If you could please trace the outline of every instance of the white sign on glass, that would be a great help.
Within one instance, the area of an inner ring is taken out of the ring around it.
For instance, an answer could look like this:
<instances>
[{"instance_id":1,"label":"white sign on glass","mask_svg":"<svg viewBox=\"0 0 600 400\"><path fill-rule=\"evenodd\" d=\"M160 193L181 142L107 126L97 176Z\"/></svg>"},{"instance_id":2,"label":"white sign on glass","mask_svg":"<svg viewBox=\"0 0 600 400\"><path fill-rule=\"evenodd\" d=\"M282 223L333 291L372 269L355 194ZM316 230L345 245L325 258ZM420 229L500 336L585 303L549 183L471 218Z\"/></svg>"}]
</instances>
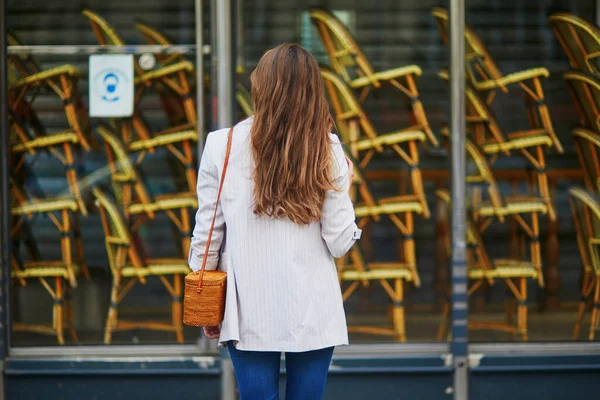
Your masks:
<instances>
[{"instance_id":1,"label":"white sign on glass","mask_svg":"<svg viewBox=\"0 0 600 400\"><path fill-rule=\"evenodd\" d=\"M133 115L134 95L134 60L133 55L91 55L89 59L89 101L90 107L89 114L93 117L127 117Z\"/></svg>"}]
</instances>

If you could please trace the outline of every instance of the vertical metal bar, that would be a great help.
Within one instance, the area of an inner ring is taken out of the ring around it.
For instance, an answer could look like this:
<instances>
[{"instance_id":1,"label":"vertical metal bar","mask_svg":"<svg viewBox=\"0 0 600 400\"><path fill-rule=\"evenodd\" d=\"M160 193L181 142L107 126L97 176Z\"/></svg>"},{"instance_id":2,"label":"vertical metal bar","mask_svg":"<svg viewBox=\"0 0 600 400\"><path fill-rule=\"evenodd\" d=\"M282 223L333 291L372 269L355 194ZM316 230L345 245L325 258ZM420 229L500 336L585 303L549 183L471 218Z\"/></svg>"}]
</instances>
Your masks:
<instances>
[{"instance_id":1,"label":"vertical metal bar","mask_svg":"<svg viewBox=\"0 0 600 400\"><path fill-rule=\"evenodd\" d=\"M235 0L216 0L216 17L213 21L216 26L216 38L217 58L210 75L217 74L217 97L216 102L217 108L216 113L218 117L218 128L233 127L234 119L234 89L235 65L234 60L235 26L233 22L235 17ZM221 351L221 400L235 400L236 396L236 386L234 370L228 351Z\"/></svg>"},{"instance_id":2,"label":"vertical metal bar","mask_svg":"<svg viewBox=\"0 0 600 400\"><path fill-rule=\"evenodd\" d=\"M196 56L196 97L198 133L198 140L197 144L198 148L198 161L200 158L204 144L205 117L204 108L204 83L203 46L204 42L203 31L203 0L195 0L195 4Z\"/></svg>"},{"instance_id":3,"label":"vertical metal bar","mask_svg":"<svg viewBox=\"0 0 600 400\"><path fill-rule=\"evenodd\" d=\"M10 332L11 326L10 309L10 294L11 288L10 281L10 259L11 247L10 220L9 149L8 102L7 29L7 0L0 0L0 204L0 223L1 227L0 238L0 261L1 265L0 274L0 361L3 367L3 360L7 357L10 346ZM2 383L0 389L0 399L4 398L3 378L1 378Z\"/></svg>"},{"instance_id":4,"label":"vertical metal bar","mask_svg":"<svg viewBox=\"0 0 600 400\"><path fill-rule=\"evenodd\" d=\"M454 400L466 400L468 396L468 315L466 249L466 184L465 180L466 168L465 139L465 49L464 45L465 15L465 0L450 0L449 23L451 51L450 58L450 84L451 88L450 101L451 138L452 218L452 340L451 347L454 363Z\"/></svg>"},{"instance_id":5,"label":"vertical metal bar","mask_svg":"<svg viewBox=\"0 0 600 400\"><path fill-rule=\"evenodd\" d=\"M232 38L233 27L232 20L232 0L216 0L216 10L217 52L218 62L217 69L212 72L219 74L217 75L217 100L218 128L232 127L234 120L233 104L234 99L233 92L233 84L234 72Z\"/></svg>"}]
</instances>

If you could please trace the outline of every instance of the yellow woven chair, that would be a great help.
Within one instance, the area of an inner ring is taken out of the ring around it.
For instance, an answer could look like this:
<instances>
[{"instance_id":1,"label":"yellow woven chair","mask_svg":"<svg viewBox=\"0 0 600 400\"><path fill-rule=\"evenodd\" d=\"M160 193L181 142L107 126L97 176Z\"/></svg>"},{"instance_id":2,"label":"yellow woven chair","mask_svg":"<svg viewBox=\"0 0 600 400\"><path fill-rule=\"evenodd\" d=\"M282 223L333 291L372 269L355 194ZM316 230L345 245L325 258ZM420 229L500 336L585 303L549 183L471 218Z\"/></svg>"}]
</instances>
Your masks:
<instances>
[{"instance_id":1,"label":"yellow woven chair","mask_svg":"<svg viewBox=\"0 0 600 400\"><path fill-rule=\"evenodd\" d=\"M82 101L80 92L78 88L78 82L84 75L79 69L72 65L63 65L49 69L43 69L32 56L9 55L8 59L14 69L21 76L9 85L9 104L13 111L23 106L21 103L26 100L26 96L30 95L34 98L41 89L55 93L62 101L70 129L58 134L70 133L76 137L76 144L87 151L91 149L94 143L90 135L88 116ZM8 31L8 44L16 46L23 45L15 33Z\"/></svg>"},{"instance_id":2,"label":"yellow woven chair","mask_svg":"<svg viewBox=\"0 0 600 400\"><path fill-rule=\"evenodd\" d=\"M333 14L322 8L310 8L310 20L315 26L328 55L333 69L350 88L361 90L360 103L365 101L370 89L378 89L385 85L391 85L396 88L411 101L412 109L416 123L411 129L424 132L432 145L437 146L438 142L430 128L425 112L419 97L419 93L415 82L416 78L422 74L421 68L416 65L410 65L376 73L370 63L348 30Z\"/></svg>"},{"instance_id":3,"label":"yellow woven chair","mask_svg":"<svg viewBox=\"0 0 600 400\"><path fill-rule=\"evenodd\" d=\"M483 330L497 330L520 335L521 340L528 340L527 323L528 308L527 303L527 279L540 280L541 271L529 261L509 258L497 259L491 259L486 250L483 241L476 224L469 216L467 222L467 276L471 284L468 290L469 296L485 286L483 284L493 285L496 279L504 280L508 288L517 301L517 321L516 325L508 323L486 322L469 320L469 328ZM443 308L442 320L438 329L437 339L441 341L446 338L448 330L450 310L450 305L448 301ZM436 195L448 209L451 204L451 199L448 190L437 190ZM451 252L450 238L447 234L445 238L446 246L446 255L449 260ZM449 212L445 211L445 220L447 225ZM449 233L449 228L444 231Z\"/></svg>"},{"instance_id":4,"label":"yellow woven chair","mask_svg":"<svg viewBox=\"0 0 600 400\"><path fill-rule=\"evenodd\" d=\"M115 203L99 188L94 188L93 191L100 213L102 224L105 234L105 244L113 279L109 311L106 323L104 340L104 344L110 344L113 332L118 331L137 329L148 329L162 331L174 332L178 343L184 343L182 320L182 279L190 270L186 260L182 258L164 259L149 259L144 257L137 241L132 240L130 232ZM120 320L118 316L119 306L123 299L136 283L146 284L147 278L152 276L158 277L171 296L172 318L171 322L141 321L128 321ZM172 276L172 283L168 278Z\"/></svg>"},{"instance_id":5,"label":"yellow woven chair","mask_svg":"<svg viewBox=\"0 0 600 400\"><path fill-rule=\"evenodd\" d=\"M484 101L470 85L466 84L466 108L467 112L466 119L469 133L473 139L494 162L499 155L509 155L515 152L525 158L535 170L535 176L537 180L537 188L540 194L548 203L548 214L552 221L556 219L556 213L551 196L546 169L545 150L552 146L557 152L562 153L563 148L558 138L544 128L523 130L505 134ZM439 75L444 81L448 79L447 71L441 71ZM442 134L447 135L447 129L443 128Z\"/></svg>"},{"instance_id":6,"label":"yellow woven chair","mask_svg":"<svg viewBox=\"0 0 600 400\"><path fill-rule=\"evenodd\" d=\"M580 116L580 122L583 127L590 129L596 132L600 131L600 112L598 107L600 107L600 79L584 72L576 71L570 71L564 74L564 77Z\"/></svg>"},{"instance_id":7,"label":"yellow woven chair","mask_svg":"<svg viewBox=\"0 0 600 400\"><path fill-rule=\"evenodd\" d=\"M488 105L492 103L498 91L506 93L510 85L517 85L522 91L526 101L525 103L531 127L535 129L544 129L553 140L554 146L562 153L562 148L556 137L547 106L545 102L545 97L540 78L548 78L550 74L546 68L538 67L512 73L507 75L503 74L487 50L483 43L470 27L466 25L465 32L465 52L467 71L467 76L470 82L477 91L482 92L486 95L485 101ZM432 11L444 43L448 45L449 41L448 18L447 9L436 7Z\"/></svg>"},{"instance_id":8,"label":"yellow woven chair","mask_svg":"<svg viewBox=\"0 0 600 400\"><path fill-rule=\"evenodd\" d=\"M347 281L351 282L349 286L343 289L343 300L347 300L360 286L368 286L369 281L378 281L392 301L392 318L393 328L385 328L378 326L349 326L349 331L352 332L394 336L398 341L406 342L404 298L404 282L412 282L416 287L420 286L420 279L417 270L414 237L414 214L424 215L424 210L418 197L413 195L400 196L379 199L373 194L361 169L356 162L353 186L351 193L355 206L355 213L359 227L363 228L372 221L379 221L383 215L388 218L398 229L402 236L403 254L403 259L395 262L367 262L358 244L351 249L347 257L338 260L338 268L341 284ZM347 147L345 147L346 156L355 161Z\"/></svg>"},{"instance_id":9,"label":"yellow woven chair","mask_svg":"<svg viewBox=\"0 0 600 400\"><path fill-rule=\"evenodd\" d=\"M586 188L591 192L600 193L600 134L591 131L583 128L575 128L573 131L573 139L579 158L580 164L584 173L584 180Z\"/></svg>"},{"instance_id":10,"label":"yellow woven chair","mask_svg":"<svg viewBox=\"0 0 600 400\"><path fill-rule=\"evenodd\" d=\"M53 326L35 325L15 323L12 328L16 331L24 331L56 335L59 344L64 344L64 330L68 329L73 342L78 340L74 329L71 299L71 289L77 286L77 276L81 273L89 280L89 273L85 264L78 217L79 212L78 203L74 198L37 199L29 199L25 191L12 181L12 202L11 213L13 220L11 235L18 235L25 222L31 220L39 215L46 215L54 224L60 233L61 251L61 260L49 260L35 259L28 261L19 261L13 256L11 260L12 269L11 276L15 283L25 286L29 280L39 280L43 286L53 299ZM54 279L54 287L49 283Z\"/></svg>"},{"instance_id":11,"label":"yellow woven chair","mask_svg":"<svg viewBox=\"0 0 600 400\"><path fill-rule=\"evenodd\" d=\"M597 58L600 57L600 30L597 25L574 14L566 12L558 12L549 15L549 23L569 59L571 67L578 70L588 72L596 75L600 75L600 65Z\"/></svg>"},{"instance_id":12,"label":"yellow woven chair","mask_svg":"<svg viewBox=\"0 0 600 400\"><path fill-rule=\"evenodd\" d=\"M144 184L140 174L131 162L122 142L119 138L103 125L100 125L97 130L98 134L103 138L117 200L121 207L132 231L136 231L147 217L154 218L156 213L164 212L181 233L181 244L182 254L188 254L191 238L190 211L197 210L197 197L195 192L168 193L153 198Z\"/></svg>"},{"instance_id":13,"label":"yellow woven chair","mask_svg":"<svg viewBox=\"0 0 600 400\"><path fill-rule=\"evenodd\" d=\"M429 211L424 192L421 172L419 166L419 154L418 143L427 140L424 131L410 128L385 134L379 134L365 113L354 95L340 77L326 68L321 68L321 75L325 82L330 102L334 110L337 126L343 141L349 148L350 152L357 161L357 165L363 168L369 163L375 154L383 152L385 147L389 147L410 167L410 177L413 194L417 196L421 204L424 216L429 217Z\"/></svg>"},{"instance_id":14,"label":"yellow woven chair","mask_svg":"<svg viewBox=\"0 0 600 400\"><path fill-rule=\"evenodd\" d=\"M139 20L136 23L136 29L140 31L150 45L172 45L173 43L165 34L143 22ZM236 85L236 99L244 115L248 117L253 114L253 106L249 91L239 80ZM159 62L163 65L169 65L175 63L187 61L186 57L180 54L168 54L166 55L160 54L156 56Z\"/></svg>"},{"instance_id":15,"label":"yellow woven chair","mask_svg":"<svg viewBox=\"0 0 600 400\"><path fill-rule=\"evenodd\" d=\"M136 91L135 96L134 114L130 120L120 120L118 125L123 140L130 151L141 151L141 156L137 161L142 161L144 154L154 152L157 147L165 147L184 166L189 190L194 190L196 185L196 168L193 163L194 151L193 142L198 141L198 131L195 101L192 95L190 81L194 81L195 69L191 62L185 61L166 66L145 73L136 63L135 68L136 75L135 82ZM185 123L154 134L150 132L144 121L138 105L145 90L150 87L154 88L160 93L168 89L182 100L185 115ZM121 38L105 19L90 10L84 10L82 14L87 17L100 44L107 45L124 46L125 42ZM178 149L174 144L179 144L183 149ZM137 135L139 140L134 139L134 131Z\"/></svg>"},{"instance_id":16,"label":"yellow woven chair","mask_svg":"<svg viewBox=\"0 0 600 400\"><path fill-rule=\"evenodd\" d=\"M581 299L574 328L573 339L578 340L580 333L581 325L588 303L591 297L593 304L588 340L594 340L596 332L600 331L600 199L597 193L591 192L582 188L574 187L570 189L570 204L577 234L577 239L584 272L581 289Z\"/></svg>"}]
</instances>

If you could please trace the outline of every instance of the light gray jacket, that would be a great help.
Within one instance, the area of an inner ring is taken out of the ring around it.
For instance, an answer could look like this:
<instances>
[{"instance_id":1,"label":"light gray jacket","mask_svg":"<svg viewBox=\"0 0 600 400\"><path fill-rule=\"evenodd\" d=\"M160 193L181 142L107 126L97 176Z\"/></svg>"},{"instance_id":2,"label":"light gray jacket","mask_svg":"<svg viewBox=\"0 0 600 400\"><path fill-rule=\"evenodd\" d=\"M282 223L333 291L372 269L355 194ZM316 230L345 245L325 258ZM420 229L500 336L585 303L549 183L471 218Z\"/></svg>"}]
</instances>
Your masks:
<instances>
[{"instance_id":1,"label":"light gray jacket","mask_svg":"<svg viewBox=\"0 0 600 400\"><path fill-rule=\"evenodd\" d=\"M229 163L217 215L206 270L220 268L228 273L225 317L222 324L219 347L232 339L238 349L245 350L298 352L348 344L348 336L341 292L333 257L340 257L346 253L362 233L356 226L353 206L348 194L349 175L342 148L336 135L330 134L336 165L336 184L341 190L327 192L320 222L302 226L295 224L286 218L276 219L256 216L253 212L253 186L252 173L254 166L250 146L251 117L235 126ZM190 268L200 270L213 213L226 150L228 129L221 129L208 135L200 165L197 184L198 207L189 258Z\"/></svg>"}]
</instances>

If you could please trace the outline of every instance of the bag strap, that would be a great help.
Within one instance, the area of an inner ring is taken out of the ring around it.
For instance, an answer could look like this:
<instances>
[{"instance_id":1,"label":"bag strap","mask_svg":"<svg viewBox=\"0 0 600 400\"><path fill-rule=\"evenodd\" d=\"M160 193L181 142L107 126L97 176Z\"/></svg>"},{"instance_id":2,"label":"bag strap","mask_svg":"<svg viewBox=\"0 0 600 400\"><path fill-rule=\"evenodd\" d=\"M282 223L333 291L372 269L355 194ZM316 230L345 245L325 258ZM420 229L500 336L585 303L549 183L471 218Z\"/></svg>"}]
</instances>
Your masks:
<instances>
[{"instance_id":1,"label":"bag strap","mask_svg":"<svg viewBox=\"0 0 600 400\"><path fill-rule=\"evenodd\" d=\"M233 130L233 126L228 133L228 137L227 146L222 173L219 186L212 220L211 225L209 230L207 242L205 250L197 288L197 292L200 293L202 286L203 277L204 273L210 246L216 218L218 206L226 174L231 150Z\"/></svg>"}]
</instances>

